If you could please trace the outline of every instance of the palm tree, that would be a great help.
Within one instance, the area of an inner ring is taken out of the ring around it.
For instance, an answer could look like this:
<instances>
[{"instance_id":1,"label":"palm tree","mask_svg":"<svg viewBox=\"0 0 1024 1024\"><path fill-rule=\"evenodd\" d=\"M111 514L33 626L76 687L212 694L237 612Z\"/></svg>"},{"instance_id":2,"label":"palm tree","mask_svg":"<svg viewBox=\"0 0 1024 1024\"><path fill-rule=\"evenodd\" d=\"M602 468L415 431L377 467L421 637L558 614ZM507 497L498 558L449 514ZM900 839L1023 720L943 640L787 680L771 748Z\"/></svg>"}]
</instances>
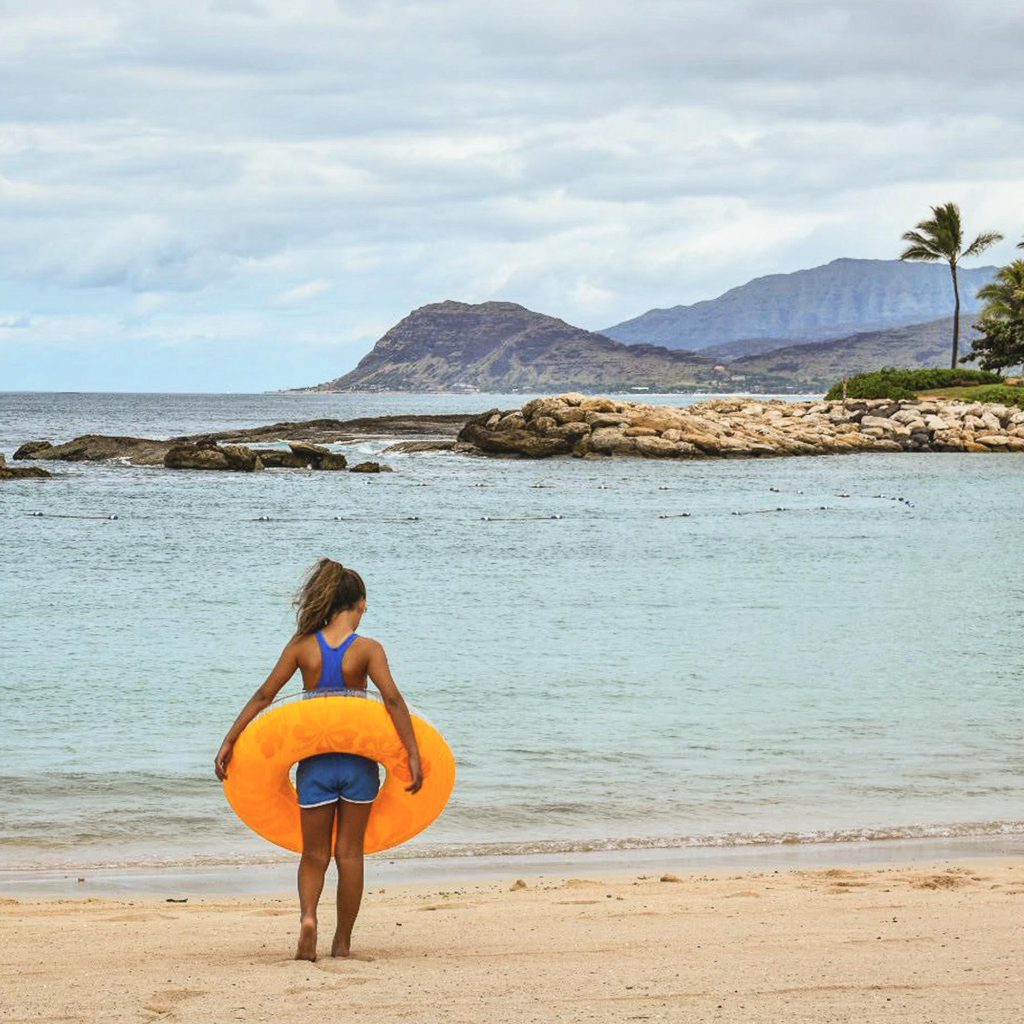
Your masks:
<instances>
[{"instance_id":1,"label":"palm tree","mask_svg":"<svg viewBox=\"0 0 1024 1024\"><path fill-rule=\"evenodd\" d=\"M978 321L975 325L978 335L972 338L972 349L967 359L976 360L982 369L994 369L1000 371L1019 365L1024 361L1024 259L1018 259L999 269L994 279L979 290L978 295L985 303Z\"/></svg>"},{"instance_id":2,"label":"palm tree","mask_svg":"<svg viewBox=\"0 0 1024 1024\"><path fill-rule=\"evenodd\" d=\"M1024 321L1024 259L1018 259L999 269L993 280L978 291L978 298L986 302L981 316L1005 320ZM1024 249L1024 242L1019 247Z\"/></svg>"},{"instance_id":3,"label":"palm tree","mask_svg":"<svg viewBox=\"0 0 1024 1024\"><path fill-rule=\"evenodd\" d=\"M900 256L900 260L917 260L933 262L944 260L950 265L954 294L954 316L951 367L957 369L959 337L960 301L958 275L958 264L961 259L978 256L1004 236L995 232L980 233L967 248L963 249L963 234L960 210L954 202L940 206L932 207L932 218L918 223L915 230L904 233L902 239L910 244Z\"/></svg>"}]
</instances>

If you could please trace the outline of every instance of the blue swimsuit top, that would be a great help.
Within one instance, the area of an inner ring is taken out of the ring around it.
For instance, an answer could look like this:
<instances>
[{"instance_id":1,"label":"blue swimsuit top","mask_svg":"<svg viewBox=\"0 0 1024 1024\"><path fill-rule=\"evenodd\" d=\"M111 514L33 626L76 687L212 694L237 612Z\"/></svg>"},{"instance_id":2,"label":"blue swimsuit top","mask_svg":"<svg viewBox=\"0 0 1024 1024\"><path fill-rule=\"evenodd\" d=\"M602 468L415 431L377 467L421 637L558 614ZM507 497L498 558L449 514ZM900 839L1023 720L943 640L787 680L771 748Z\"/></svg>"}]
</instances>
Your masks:
<instances>
[{"instance_id":1,"label":"blue swimsuit top","mask_svg":"<svg viewBox=\"0 0 1024 1024\"><path fill-rule=\"evenodd\" d=\"M305 691L304 697L327 692L348 692L358 694L366 693L363 688L349 688L345 679L342 667L344 654L359 635L353 632L337 647L332 647L324 637L322 631L318 631L315 635L321 651L322 659L321 671L317 684L314 688Z\"/></svg>"}]
</instances>

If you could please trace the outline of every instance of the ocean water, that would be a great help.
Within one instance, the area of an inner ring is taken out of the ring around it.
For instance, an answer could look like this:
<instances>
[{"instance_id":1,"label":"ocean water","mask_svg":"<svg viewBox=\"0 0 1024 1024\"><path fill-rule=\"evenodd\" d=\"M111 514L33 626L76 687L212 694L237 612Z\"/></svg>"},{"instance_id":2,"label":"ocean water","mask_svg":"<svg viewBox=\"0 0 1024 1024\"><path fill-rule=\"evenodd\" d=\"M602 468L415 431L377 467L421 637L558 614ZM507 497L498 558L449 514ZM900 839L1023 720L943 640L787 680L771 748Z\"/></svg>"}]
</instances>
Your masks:
<instances>
[{"instance_id":1,"label":"ocean water","mask_svg":"<svg viewBox=\"0 0 1024 1024\"><path fill-rule=\"evenodd\" d=\"M280 854L234 818L211 768L220 738L290 636L292 594L306 566L325 553L359 569L368 581L369 609L360 631L383 641L406 698L444 731L458 758L460 777L448 811L427 833L389 856L457 855L1024 832L1024 703L1017 639L1024 624L1024 583L1019 566L1024 460L996 455L889 455L677 463L622 460L507 461L426 453L386 456L397 472L373 477L326 473L192 474L111 465L51 464L55 479L0 484L0 867L257 862ZM0 394L0 452L39 436L62 440L83 432L171 434L289 419L514 407L524 396L201 396ZM365 441L341 449L372 457L385 443Z\"/></svg>"}]
</instances>

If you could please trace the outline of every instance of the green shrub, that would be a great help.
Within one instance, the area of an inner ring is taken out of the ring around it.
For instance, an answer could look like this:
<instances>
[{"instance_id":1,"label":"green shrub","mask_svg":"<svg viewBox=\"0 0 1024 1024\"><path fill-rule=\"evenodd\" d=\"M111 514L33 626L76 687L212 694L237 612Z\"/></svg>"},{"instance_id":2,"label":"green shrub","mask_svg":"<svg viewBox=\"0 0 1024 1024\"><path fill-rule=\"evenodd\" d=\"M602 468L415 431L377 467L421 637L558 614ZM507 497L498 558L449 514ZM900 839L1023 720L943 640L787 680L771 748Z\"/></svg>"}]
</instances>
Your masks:
<instances>
[{"instance_id":1,"label":"green shrub","mask_svg":"<svg viewBox=\"0 0 1024 1024\"><path fill-rule=\"evenodd\" d=\"M1024 388L1004 385L998 385L979 389L970 395L970 401L1000 404L1011 406L1015 405L1024 409Z\"/></svg>"},{"instance_id":2,"label":"green shrub","mask_svg":"<svg viewBox=\"0 0 1024 1024\"><path fill-rule=\"evenodd\" d=\"M1001 385L1002 378L997 373L979 370L930 368L924 369L902 369L886 367L877 371L855 375L847 379L847 397L870 399L880 398L895 399L913 398L918 391L983 384ZM843 398L843 386L841 381L831 388L825 397L831 401Z\"/></svg>"}]
</instances>

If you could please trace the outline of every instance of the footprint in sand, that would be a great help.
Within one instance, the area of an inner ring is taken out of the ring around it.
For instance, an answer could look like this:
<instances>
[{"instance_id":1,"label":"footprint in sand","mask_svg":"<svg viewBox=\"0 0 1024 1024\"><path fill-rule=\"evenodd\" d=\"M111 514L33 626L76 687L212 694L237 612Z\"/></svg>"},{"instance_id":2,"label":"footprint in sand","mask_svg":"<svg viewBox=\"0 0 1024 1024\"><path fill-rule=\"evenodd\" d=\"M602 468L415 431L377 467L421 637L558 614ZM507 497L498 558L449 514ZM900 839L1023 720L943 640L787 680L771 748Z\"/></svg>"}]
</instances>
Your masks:
<instances>
[{"instance_id":1,"label":"footprint in sand","mask_svg":"<svg viewBox=\"0 0 1024 1024\"><path fill-rule=\"evenodd\" d=\"M345 965L355 962L368 963L373 962L377 959L370 954L353 953L346 957L332 957L318 958L313 966L327 973L347 973ZM365 978L359 978L353 975L348 976L354 981L364 982L370 980Z\"/></svg>"},{"instance_id":2,"label":"footprint in sand","mask_svg":"<svg viewBox=\"0 0 1024 1024\"><path fill-rule=\"evenodd\" d=\"M173 1012L179 1004L186 1000L205 995L208 990L181 988L172 988L154 992L142 1008L152 1014L162 1016Z\"/></svg>"},{"instance_id":3,"label":"footprint in sand","mask_svg":"<svg viewBox=\"0 0 1024 1024\"><path fill-rule=\"evenodd\" d=\"M909 885L915 889L930 890L951 890L975 884L969 877L959 873L949 872L947 873L915 876L908 879Z\"/></svg>"},{"instance_id":4,"label":"footprint in sand","mask_svg":"<svg viewBox=\"0 0 1024 1024\"><path fill-rule=\"evenodd\" d=\"M128 912L107 916L100 920L110 923L123 923L127 922L136 923L142 923L157 920L178 920L177 915L157 912Z\"/></svg>"},{"instance_id":5,"label":"footprint in sand","mask_svg":"<svg viewBox=\"0 0 1024 1024\"><path fill-rule=\"evenodd\" d=\"M373 979L352 975L348 975L342 984L330 984L318 985L316 991L320 992L339 991L343 991L357 985L366 984ZM309 996L311 990L309 985L303 986L292 986L285 989L284 994L288 995Z\"/></svg>"}]
</instances>

